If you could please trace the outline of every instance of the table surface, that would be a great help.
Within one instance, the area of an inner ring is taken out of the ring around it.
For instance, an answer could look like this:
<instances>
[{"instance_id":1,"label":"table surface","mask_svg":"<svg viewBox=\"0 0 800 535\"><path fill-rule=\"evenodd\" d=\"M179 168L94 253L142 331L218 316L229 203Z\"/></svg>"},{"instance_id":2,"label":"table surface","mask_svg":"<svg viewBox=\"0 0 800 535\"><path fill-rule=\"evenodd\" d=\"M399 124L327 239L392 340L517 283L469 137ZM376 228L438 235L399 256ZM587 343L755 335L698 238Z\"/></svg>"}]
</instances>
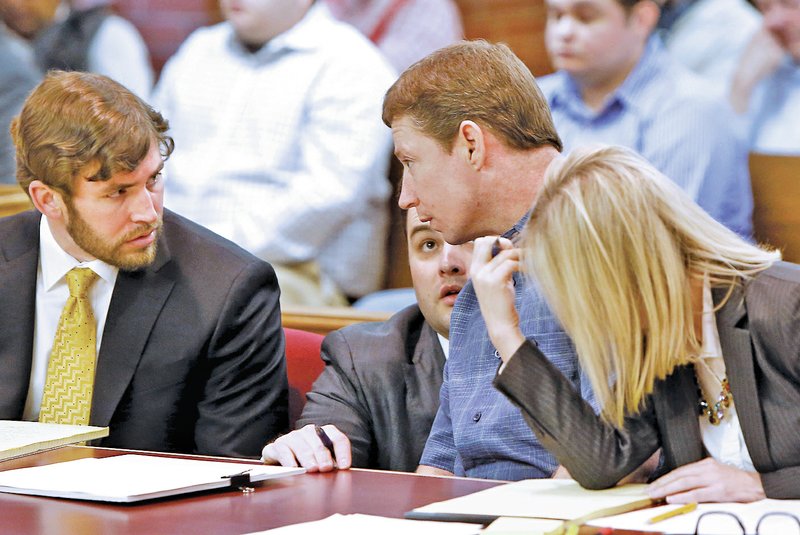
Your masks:
<instances>
[{"instance_id":1,"label":"table surface","mask_svg":"<svg viewBox=\"0 0 800 535\"><path fill-rule=\"evenodd\" d=\"M166 498L135 504L121 505L0 493L0 533L7 534L136 534L189 533L193 535L210 534L242 534L302 522L321 519L336 513L360 513L400 518L409 510L433 502L460 496L495 486L496 482L455 478L429 477L403 473L352 469L321 474L306 474L265 482L249 494L230 489ZM89 457L102 457L120 454L121 450L70 446L0 463L0 470L28 467Z\"/></svg>"},{"instance_id":2,"label":"table surface","mask_svg":"<svg viewBox=\"0 0 800 535\"><path fill-rule=\"evenodd\" d=\"M219 534L241 534L265 530L291 524L322 519L336 513L358 513L400 518L408 511L429 503L461 496L496 486L499 482L462 478L421 476L415 474L369 470L352 469L334 472L297 475L256 484L255 492L246 494L237 489L225 489L171 497L133 504L115 504L0 493L0 534L51 535L86 535L167 534L188 533L192 535ZM73 446L53 450L0 462L0 471L55 463L89 457L105 457L131 452L126 450ZM583 527L580 534L598 533L596 528ZM141 454L163 455L158 453L135 452Z\"/></svg>"}]
</instances>

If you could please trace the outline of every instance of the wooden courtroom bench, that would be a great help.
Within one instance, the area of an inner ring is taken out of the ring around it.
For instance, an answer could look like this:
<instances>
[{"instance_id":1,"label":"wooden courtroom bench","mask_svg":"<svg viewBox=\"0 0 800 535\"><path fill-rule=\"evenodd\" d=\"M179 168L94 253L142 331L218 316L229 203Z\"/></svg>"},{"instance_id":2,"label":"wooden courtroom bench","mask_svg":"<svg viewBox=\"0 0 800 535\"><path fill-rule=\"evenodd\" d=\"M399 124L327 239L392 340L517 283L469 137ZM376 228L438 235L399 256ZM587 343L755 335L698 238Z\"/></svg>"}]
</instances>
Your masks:
<instances>
[{"instance_id":1,"label":"wooden courtroom bench","mask_svg":"<svg viewBox=\"0 0 800 535\"><path fill-rule=\"evenodd\" d=\"M757 242L769 244L782 250L784 259L791 262L800 263L800 156L781 156L751 153L749 162L754 203L753 220L754 234Z\"/></svg>"},{"instance_id":2,"label":"wooden courtroom bench","mask_svg":"<svg viewBox=\"0 0 800 535\"><path fill-rule=\"evenodd\" d=\"M283 327L307 331L325 335L332 331L354 323L373 321L384 321L390 317L392 313L384 312L363 311L347 307L317 307L295 306L282 307L282 319Z\"/></svg>"},{"instance_id":3,"label":"wooden courtroom bench","mask_svg":"<svg viewBox=\"0 0 800 535\"><path fill-rule=\"evenodd\" d=\"M28 197L22 189L17 184L0 184L0 217L4 217L18 213L32 208L32 205Z\"/></svg>"}]
</instances>

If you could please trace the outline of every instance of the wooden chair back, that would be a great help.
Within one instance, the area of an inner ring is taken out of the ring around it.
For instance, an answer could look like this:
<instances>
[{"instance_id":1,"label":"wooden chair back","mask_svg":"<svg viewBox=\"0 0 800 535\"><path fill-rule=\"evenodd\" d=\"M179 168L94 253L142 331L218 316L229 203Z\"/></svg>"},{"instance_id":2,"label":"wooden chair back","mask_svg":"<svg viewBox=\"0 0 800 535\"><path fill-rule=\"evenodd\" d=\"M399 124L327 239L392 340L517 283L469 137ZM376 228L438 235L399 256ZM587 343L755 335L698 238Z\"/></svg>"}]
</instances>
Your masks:
<instances>
[{"instance_id":1,"label":"wooden chair back","mask_svg":"<svg viewBox=\"0 0 800 535\"><path fill-rule=\"evenodd\" d=\"M800 156L782 156L750 153L750 171L754 202L753 220L754 234L757 242L766 243L782 250L784 259L791 262L800 263Z\"/></svg>"},{"instance_id":2,"label":"wooden chair back","mask_svg":"<svg viewBox=\"0 0 800 535\"><path fill-rule=\"evenodd\" d=\"M32 205L26 193L16 184L0 184L0 217L4 217L18 213L32 208Z\"/></svg>"}]
</instances>

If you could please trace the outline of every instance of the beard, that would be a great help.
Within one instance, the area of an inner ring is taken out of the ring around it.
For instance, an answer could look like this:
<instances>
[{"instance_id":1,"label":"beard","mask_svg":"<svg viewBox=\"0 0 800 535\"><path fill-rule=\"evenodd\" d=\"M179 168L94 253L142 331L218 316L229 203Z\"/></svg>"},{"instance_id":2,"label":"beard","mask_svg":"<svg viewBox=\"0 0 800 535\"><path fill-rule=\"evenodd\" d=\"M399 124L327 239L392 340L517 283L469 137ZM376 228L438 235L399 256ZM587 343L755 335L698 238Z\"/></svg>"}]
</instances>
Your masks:
<instances>
[{"instance_id":1,"label":"beard","mask_svg":"<svg viewBox=\"0 0 800 535\"><path fill-rule=\"evenodd\" d=\"M82 250L95 258L124 271L134 271L152 264L156 256L158 239L162 229L162 218L151 225L142 225L121 237L113 241L101 238L89 224L85 221L74 207L71 202L66 202L69 219L66 226L67 231L72 239ZM156 238L151 244L144 248L127 252L123 249L127 242L155 229L157 233Z\"/></svg>"}]
</instances>

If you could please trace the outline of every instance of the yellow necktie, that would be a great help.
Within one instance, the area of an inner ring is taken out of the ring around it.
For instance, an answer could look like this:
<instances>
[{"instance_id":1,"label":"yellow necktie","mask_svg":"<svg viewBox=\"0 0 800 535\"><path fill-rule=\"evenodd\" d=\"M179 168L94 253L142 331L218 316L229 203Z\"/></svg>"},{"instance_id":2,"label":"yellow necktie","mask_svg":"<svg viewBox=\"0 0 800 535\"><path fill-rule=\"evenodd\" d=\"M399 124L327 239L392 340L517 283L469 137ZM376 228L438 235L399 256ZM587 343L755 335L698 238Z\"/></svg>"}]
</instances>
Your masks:
<instances>
[{"instance_id":1,"label":"yellow necktie","mask_svg":"<svg viewBox=\"0 0 800 535\"><path fill-rule=\"evenodd\" d=\"M39 417L40 422L82 425L88 425L91 409L96 357L96 324L88 294L90 288L97 278L96 273L89 268L75 268L66 274L70 295L60 317L49 362Z\"/></svg>"}]
</instances>

